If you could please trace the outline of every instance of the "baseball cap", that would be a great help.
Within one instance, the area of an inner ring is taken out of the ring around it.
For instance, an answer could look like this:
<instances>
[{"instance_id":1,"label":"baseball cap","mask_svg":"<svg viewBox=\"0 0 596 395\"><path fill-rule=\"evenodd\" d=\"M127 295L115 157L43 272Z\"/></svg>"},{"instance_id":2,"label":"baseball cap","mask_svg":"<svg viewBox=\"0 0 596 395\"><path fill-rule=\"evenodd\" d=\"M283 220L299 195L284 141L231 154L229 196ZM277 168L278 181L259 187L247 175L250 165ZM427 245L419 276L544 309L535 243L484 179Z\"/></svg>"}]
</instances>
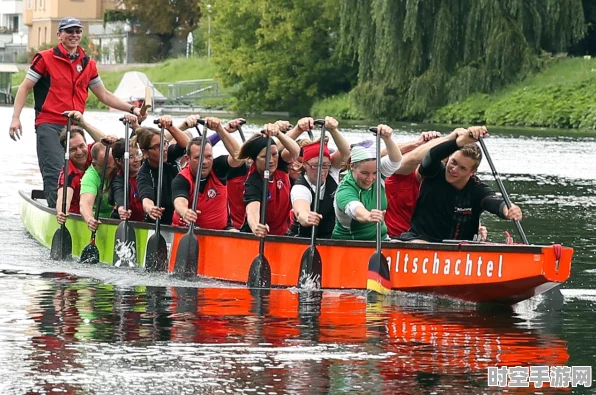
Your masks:
<instances>
[{"instance_id":1,"label":"baseball cap","mask_svg":"<svg viewBox=\"0 0 596 395\"><path fill-rule=\"evenodd\" d=\"M58 31L59 31L73 27L76 27L83 28L82 24L81 24L80 20L72 17L64 17L60 22L58 27Z\"/></svg>"}]
</instances>

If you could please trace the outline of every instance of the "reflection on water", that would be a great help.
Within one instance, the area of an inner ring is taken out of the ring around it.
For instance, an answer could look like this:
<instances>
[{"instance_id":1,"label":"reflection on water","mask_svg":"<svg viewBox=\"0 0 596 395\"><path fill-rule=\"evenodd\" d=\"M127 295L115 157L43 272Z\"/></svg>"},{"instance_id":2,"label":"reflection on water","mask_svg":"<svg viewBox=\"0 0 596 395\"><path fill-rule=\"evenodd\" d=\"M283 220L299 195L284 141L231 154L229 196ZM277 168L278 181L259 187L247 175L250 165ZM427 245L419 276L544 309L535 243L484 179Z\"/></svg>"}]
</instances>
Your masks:
<instances>
[{"instance_id":1,"label":"reflection on water","mask_svg":"<svg viewBox=\"0 0 596 395\"><path fill-rule=\"evenodd\" d=\"M411 307L399 296L368 304L364 293L331 292L299 293L289 290L272 290L264 294L253 294L245 289L136 287L120 288L90 280L59 275L36 282L38 286L28 292L28 303L23 306L26 314L8 321L3 313L0 322L0 333L7 333L9 327L20 327L19 347L8 347L6 338L0 339L0 349L22 351L4 358L0 376L6 375L8 366L21 372L6 382L15 393L84 393L89 388L99 389L98 393L192 393L197 390L238 392L250 389L266 393L321 392L345 393L396 392L414 393L419 390L475 393L476 388L485 387L487 366L565 365L569 357L566 342L546 331L524 328L523 319L509 312L486 314L461 305L439 307L425 302Z\"/></svg>"}]
</instances>

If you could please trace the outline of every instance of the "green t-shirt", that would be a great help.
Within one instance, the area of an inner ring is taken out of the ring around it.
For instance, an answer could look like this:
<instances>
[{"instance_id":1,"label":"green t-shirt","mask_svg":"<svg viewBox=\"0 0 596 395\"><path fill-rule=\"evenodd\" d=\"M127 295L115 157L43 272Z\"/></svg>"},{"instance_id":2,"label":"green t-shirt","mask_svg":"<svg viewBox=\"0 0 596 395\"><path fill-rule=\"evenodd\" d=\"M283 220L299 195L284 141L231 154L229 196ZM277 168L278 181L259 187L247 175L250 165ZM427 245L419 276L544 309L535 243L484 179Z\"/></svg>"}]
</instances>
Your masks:
<instances>
[{"instance_id":1,"label":"green t-shirt","mask_svg":"<svg viewBox=\"0 0 596 395\"><path fill-rule=\"evenodd\" d=\"M80 194L90 193L96 196L101 183L101 178L92 164L85 172L81 180ZM109 186L109 182L107 179L104 184L104 192L103 192L100 206L99 217L104 218L110 218L114 207L108 203ZM95 213L95 203L93 209Z\"/></svg>"},{"instance_id":2,"label":"green t-shirt","mask_svg":"<svg viewBox=\"0 0 596 395\"><path fill-rule=\"evenodd\" d=\"M376 183L371 186L368 190L364 190L357 185L350 170L343 179L336 191L334 206L336 216L336 220L332 236L335 239L360 240L376 240L376 223L361 223L352 218L345 213L345 209L348 204L353 201L360 201L368 211L376 208ZM381 191L381 210L386 210L387 206L387 201L385 191L384 182L382 182ZM387 228L384 221L381 227L381 240L387 239Z\"/></svg>"}]
</instances>

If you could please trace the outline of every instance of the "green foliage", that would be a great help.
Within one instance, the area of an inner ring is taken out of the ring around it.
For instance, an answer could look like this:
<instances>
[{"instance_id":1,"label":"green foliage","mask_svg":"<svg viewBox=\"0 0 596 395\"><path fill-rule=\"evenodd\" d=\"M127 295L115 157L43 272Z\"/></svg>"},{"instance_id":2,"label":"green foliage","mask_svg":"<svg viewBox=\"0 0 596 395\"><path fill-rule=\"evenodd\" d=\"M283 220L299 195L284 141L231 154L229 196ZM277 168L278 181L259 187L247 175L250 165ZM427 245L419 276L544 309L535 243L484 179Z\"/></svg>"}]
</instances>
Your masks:
<instances>
[{"instance_id":1,"label":"green foliage","mask_svg":"<svg viewBox=\"0 0 596 395\"><path fill-rule=\"evenodd\" d=\"M307 114L314 99L349 90L351 81L354 77L353 70L336 50L338 39L338 27L337 12L340 0L305 0L301 1L275 0L215 0L212 9L212 53L215 64L219 67L221 78L227 86L240 85L235 94L240 111L279 110L291 110L299 114Z\"/></svg>"},{"instance_id":2,"label":"green foliage","mask_svg":"<svg viewBox=\"0 0 596 395\"><path fill-rule=\"evenodd\" d=\"M168 56L171 49L171 40L177 36L185 37L191 31L195 29L201 16L199 1L193 0L119 0L119 3L129 10L131 19L140 25L139 29L145 33L150 33L157 38L149 38L150 36L141 36L139 45L140 50L135 53L135 58L143 61L164 59Z\"/></svg>"},{"instance_id":3,"label":"green foliage","mask_svg":"<svg viewBox=\"0 0 596 395\"><path fill-rule=\"evenodd\" d=\"M515 126L534 126L560 128L596 129L596 99L593 92L596 91L596 60L577 58L561 60L541 73L531 77L518 84L510 86L493 95L475 94L465 100L447 105L436 111L431 118L432 122L462 124L481 124Z\"/></svg>"},{"instance_id":4,"label":"green foliage","mask_svg":"<svg viewBox=\"0 0 596 395\"><path fill-rule=\"evenodd\" d=\"M120 22L129 20L134 19L134 14L129 11L122 9L108 9L104 11L103 19L104 25L110 22Z\"/></svg>"},{"instance_id":5,"label":"green foliage","mask_svg":"<svg viewBox=\"0 0 596 395\"><path fill-rule=\"evenodd\" d=\"M345 120L361 120L365 119L363 115L358 112L355 108L354 100L352 100L349 93L344 93L324 99L314 103L311 109L311 116L318 118L323 118L326 116L331 116Z\"/></svg>"},{"instance_id":6,"label":"green foliage","mask_svg":"<svg viewBox=\"0 0 596 395\"><path fill-rule=\"evenodd\" d=\"M450 102L460 100L476 92L491 92L509 83L519 81L540 69L542 63L539 56L542 51L551 52L564 52L585 34L582 0L369 0L341 0L341 50L358 63L358 85L353 91L356 102L366 113L376 117L383 116L395 119L424 119L432 110Z\"/></svg>"}]
</instances>

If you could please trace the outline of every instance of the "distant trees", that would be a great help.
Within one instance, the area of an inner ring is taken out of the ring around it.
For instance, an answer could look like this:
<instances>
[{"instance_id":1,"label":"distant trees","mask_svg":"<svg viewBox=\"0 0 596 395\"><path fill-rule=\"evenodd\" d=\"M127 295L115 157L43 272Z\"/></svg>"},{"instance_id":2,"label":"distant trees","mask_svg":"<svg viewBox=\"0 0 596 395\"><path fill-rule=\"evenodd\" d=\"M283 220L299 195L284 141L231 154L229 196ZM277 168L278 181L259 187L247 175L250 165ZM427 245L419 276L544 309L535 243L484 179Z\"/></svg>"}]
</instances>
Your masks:
<instances>
[{"instance_id":1,"label":"distant trees","mask_svg":"<svg viewBox=\"0 0 596 395\"><path fill-rule=\"evenodd\" d=\"M198 0L120 0L120 3L126 7L126 14L131 16L140 26L144 33L152 33L159 41L152 46L150 41L142 44L142 50L151 52L155 59L163 59L167 57L172 47L171 44L173 37L180 36L185 38L188 32L195 29L201 17L201 12Z\"/></svg>"},{"instance_id":2,"label":"distant trees","mask_svg":"<svg viewBox=\"0 0 596 395\"><path fill-rule=\"evenodd\" d=\"M341 0L341 49L359 64L357 85L351 94L361 111L373 117L390 117L396 119L422 119L434 108L450 102L462 99L475 92L490 92L539 68L541 53L566 51L583 37L586 31L582 0Z\"/></svg>"},{"instance_id":3,"label":"distant trees","mask_svg":"<svg viewBox=\"0 0 596 395\"><path fill-rule=\"evenodd\" d=\"M290 110L297 113L307 114L315 98L350 89L352 81L356 80L355 69L346 58L342 58L337 50L339 23L338 12L341 0L217 0L213 6L212 35L213 59L220 67L222 80L228 85L238 84L237 96L239 109L262 110ZM202 21L203 32L206 24Z\"/></svg>"}]
</instances>

